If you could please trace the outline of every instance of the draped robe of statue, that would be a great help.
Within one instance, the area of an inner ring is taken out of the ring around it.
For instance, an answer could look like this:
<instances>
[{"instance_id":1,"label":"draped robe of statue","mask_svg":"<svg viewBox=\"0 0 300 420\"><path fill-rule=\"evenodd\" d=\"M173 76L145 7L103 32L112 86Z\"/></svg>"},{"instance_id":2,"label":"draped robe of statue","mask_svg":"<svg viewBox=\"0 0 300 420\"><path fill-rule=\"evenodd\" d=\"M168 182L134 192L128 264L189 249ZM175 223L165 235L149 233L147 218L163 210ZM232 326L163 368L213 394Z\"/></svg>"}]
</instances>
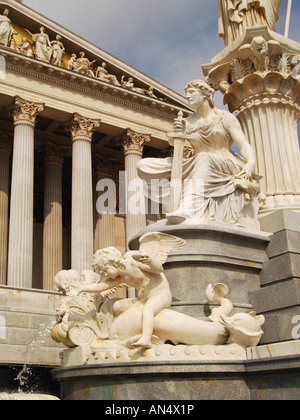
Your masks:
<instances>
[{"instance_id":1,"label":"draped robe of statue","mask_svg":"<svg viewBox=\"0 0 300 420\"><path fill-rule=\"evenodd\" d=\"M5 10L4 14L0 16L0 45L2 46L9 47L12 39L12 36L17 34L17 33L13 28L11 21L8 17L8 12L9 11Z\"/></svg>"},{"instance_id":2,"label":"draped robe of statue","mask_svg":"<svg viewBox=\"0 0 300 420\"><path fill-rule=\"evenodd\" d=\"M41 30L41 32L37 34L32 34L32 39L35 44L35 52L36 58L47 62L50 62L53 50L52 49L50 42L49 36Z\"/></svg>"},{"instance_id":3,"label":"draped robe of statue","mask_svg":"<svg viewBox=\"0 0 300 420\"><path fill-rule=\"evenodd\" d=\"M227 46L244 33L247 28L258 25L267 25L271 30L276 31L276 23L278 19L281 0L218 0L219 22L219 35L224 38L225 45Z\"/></svg>"},{"instance_id":4,"label":"draped robe of statue","mask_svg":"<svg viewBox=\"0 0 300 420\"><path fill-rule=\"evenodd\" d=\"M203 123L190 124L186 122L185 133L189 135L197 132L197 141L193 145L195 152L195 156L183 160L183 184L189 181L193 184L192 189L185 192L180 208L177 212L186 215L188 219L196 221L200 219L202 223L211 222L223 223L242 226L253 229L258 227L255 215L258 211L257 207L260 177L256 175L253 180L243 180L238 177L245 164L245 160L231 150L232 140L228 130L227 120L229 115L227 111L214 109L216 116L214 120ZM138 164L138 175L148 184L147 194L154 201L168 201L170 189L167 183L163 184L164 188L159 190L152 187L156 185L153 180L171 180L173 158L144 158Z\"/></svg>"}]
</instances>

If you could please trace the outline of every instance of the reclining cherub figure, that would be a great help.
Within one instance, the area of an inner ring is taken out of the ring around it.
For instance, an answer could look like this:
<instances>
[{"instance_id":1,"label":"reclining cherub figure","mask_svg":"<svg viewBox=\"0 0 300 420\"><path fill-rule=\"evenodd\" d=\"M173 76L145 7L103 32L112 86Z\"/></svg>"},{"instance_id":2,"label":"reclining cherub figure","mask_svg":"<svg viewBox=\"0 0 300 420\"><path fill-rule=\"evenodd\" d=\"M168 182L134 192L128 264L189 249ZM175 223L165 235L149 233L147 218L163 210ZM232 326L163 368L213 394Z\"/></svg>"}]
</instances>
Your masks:
<instances>
[{"instance_id":1,"label":"reclining cherub figure","mask_svg":"<svg viewBox=\"0 0 300 420\"><path fill-rule=\"evenodd\" d=\"M122 257L122 254L115 248L110 247L97 251L93 259L93 266L97 274L99 274L102 280L96 284L86 285L77 285L71 288L68 296L75 296L80 293L102 293L125 284L128 286L136 289L138 293L138 301L143 304L142 321L142 334L131 338L131 344L136 347L151 348L152 346L151 339L153 334L155 318L162 310L171 308L172 296L168 281L164 273L163 264L165 263L170 252L182 249L186 244L184 240L173 236L161 233L149 233L144 235L140 239L140 247L139 251L133 251L129 252ZM121 304L126 306L126 301Z\"/></svg>"}]
</instances>

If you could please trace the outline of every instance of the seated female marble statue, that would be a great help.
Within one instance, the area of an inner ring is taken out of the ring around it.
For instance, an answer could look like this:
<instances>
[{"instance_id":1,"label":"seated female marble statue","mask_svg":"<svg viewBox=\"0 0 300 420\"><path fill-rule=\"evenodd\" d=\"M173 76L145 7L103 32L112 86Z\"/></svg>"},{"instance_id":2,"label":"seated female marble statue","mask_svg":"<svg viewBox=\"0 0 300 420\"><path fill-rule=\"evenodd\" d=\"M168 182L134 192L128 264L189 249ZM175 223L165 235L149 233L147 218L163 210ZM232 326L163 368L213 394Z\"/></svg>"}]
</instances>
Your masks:
<instances>
[{"instance_id":1,"label":"seated female marble statue","mask_svg":"<svg viewBox=\"0 0 300 420\"><path fill-rule=\"evenodd\" d=\"M256 172L256 157L253 149L247 140L236 117L227 111L216 109L213 102L214 90L206 83L200 80L195 80L187 85L186 89L188 102L194 113L182 122L175 120L173 137L179 138L184 141L188 140L194 149L195 155L187 159L183 159L183 184L185 185L189 182L196 186L191 189L183 187L183 191L180 207L175 213L169 215L169 223L177 223L191 219L193 224L197 224L211 222L226 223L259 231L258 218L259 202L258 198L260 190L259 183L260 177ZM161 180L171 180L173 158L160 159L154 158L147 158L140 161L138 165L138 174L148 185L152 200L157 200L156 194L153 190L153 185L158 185ZM242 157L234 153L230 148L234 142L240 150ZM170 193L170 187L166 186L160 194L160 198Z\"/></svg>"}]
</instances>

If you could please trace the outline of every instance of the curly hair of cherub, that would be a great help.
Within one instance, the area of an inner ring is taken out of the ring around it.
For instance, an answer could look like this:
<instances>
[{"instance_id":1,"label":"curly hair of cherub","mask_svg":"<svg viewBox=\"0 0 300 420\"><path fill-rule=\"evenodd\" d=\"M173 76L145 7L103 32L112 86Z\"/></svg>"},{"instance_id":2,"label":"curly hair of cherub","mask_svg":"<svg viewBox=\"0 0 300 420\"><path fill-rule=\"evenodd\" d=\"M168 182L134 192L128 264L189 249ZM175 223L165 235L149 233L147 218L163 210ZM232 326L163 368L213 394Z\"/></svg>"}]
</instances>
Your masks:
<instances>
[{"instance_id":1,"label":"curly hair of cherub","mask_svg":"<svg viewBox=\"0 0 300 420\"><path fill-rule=\"evenodd\" d=\"M109 247L97 251L93 257L92 265L96 272L104 270L109 265L117 268L121 268L125 269L126 267L126 263L120 251L113 247Z\"/></svg>"}]
</instances>

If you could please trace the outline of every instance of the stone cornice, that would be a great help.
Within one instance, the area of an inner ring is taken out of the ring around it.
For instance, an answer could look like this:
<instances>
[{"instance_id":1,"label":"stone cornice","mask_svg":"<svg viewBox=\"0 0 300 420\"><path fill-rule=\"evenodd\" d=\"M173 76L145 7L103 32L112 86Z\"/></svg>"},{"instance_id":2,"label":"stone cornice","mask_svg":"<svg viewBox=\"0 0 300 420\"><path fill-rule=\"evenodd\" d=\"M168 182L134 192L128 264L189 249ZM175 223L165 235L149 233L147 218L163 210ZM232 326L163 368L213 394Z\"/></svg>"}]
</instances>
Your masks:
<instances>
[{"instance_id":1,"label":"stone cornice","mask_svg":"<svg viewBox=\"0 0 300 420\"><path fill-rule=\"evenodd\" d=\"M115 86L97 79L74 72L70 70L28 57L11 50L4 48L0 48L0 55L6 58L6 70L23 74L29 77L42 80L46 83L59 85L69 89L100 98L107 101L124 105L142 112L146 112L151 115L159 116L165 119L172 121L179 111L183 110L187 116L191 113L188 109L181 108L172 104L137 93L121 87Z\"/></svg>"}]
</instances>

